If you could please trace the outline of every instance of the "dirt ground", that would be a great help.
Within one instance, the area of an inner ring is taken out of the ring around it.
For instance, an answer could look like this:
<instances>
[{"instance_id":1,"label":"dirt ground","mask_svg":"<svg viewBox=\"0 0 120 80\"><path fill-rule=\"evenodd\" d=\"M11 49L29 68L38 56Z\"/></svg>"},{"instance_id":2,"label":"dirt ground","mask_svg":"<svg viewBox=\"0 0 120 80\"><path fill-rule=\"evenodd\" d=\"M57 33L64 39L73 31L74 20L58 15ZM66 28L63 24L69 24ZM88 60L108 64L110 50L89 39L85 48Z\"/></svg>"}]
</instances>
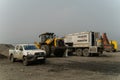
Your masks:
<instances>
[{"instance_id":1,"label":"dirt ground","mask_svg":"<svg viewBox=\"0 0 120 80\"><path fill-rule=\"evenodd\" d=\"M0 57L0 80L120 80L120 52L116 52L118 53L104 53L102 56L98 57L97 56L91 57L86 57L70 56L66 58L65 57L61 58L51 57L52 58L47 58L47 60L45 64L35 63L33 63L29 66L23 66L22 62L18 61L19 62L12 63L6 58L4 56Z\"/></svg>"}]
</instances>

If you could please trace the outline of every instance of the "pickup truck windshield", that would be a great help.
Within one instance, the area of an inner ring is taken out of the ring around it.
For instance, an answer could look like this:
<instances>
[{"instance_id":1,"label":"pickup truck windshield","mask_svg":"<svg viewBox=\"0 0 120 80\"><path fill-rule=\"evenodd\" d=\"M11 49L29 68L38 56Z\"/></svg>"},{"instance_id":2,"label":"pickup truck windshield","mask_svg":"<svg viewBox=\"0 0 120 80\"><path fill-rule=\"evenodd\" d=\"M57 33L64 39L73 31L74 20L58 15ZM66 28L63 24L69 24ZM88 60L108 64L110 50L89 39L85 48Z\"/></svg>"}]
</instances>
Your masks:
<instances>
[{"instance_id":1,"label":"pickup truck windshield","mask_svg":"<svg viewBox=\"0 0 120 80\"><path fill-rule=\"evenodd\" d=\"M26 50L36 50L37 48L33 45L25 45L24 48Z\"/></svg>"}]
</instances>

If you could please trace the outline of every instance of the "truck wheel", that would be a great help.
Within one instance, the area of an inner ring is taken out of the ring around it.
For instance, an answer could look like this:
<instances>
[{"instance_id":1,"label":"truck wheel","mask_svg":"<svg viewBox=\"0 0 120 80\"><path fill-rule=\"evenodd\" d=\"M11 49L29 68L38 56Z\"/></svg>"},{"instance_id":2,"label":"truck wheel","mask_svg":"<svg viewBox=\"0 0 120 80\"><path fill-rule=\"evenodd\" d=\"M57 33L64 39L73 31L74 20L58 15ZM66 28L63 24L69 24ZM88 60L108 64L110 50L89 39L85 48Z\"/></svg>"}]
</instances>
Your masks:
<instances>
[{"instance_id":1,"label":"truck wheel","mask_svg":"<svg viewBox=\"0 0 120 80\"><path fill-rule=\"evenodd\" d=\"M83 54L82 49L77 49L76 52L77 56L83 56Z\"/></svg>"},{"instance_id":2,"label":"truck wheel","mask_svg":"<svg viewBox=\"0 0 120 80\"><path fill-rule=\"evenodd\" d=\"M10 55L10 60L11 62L15 62L15 59L13 55Z\"/></svg>"},{"instance_id":3,"label":"truck wheel","mask_svg":"<svg viewBox=\"0 0 120 80\"><path fill-rule=\"evenodd\" d=\"M89 51L89 49L84 49L83 52L83 56L87 57L90 56Z\"/></svg>"},{"instance_id":4,"label":"truck wheel","mask_svg":"<svg viewBox=\"0 0 120 80\"><path fill-rule=\"evenodd\" d=\"M43 45L42 44L41 49L46 51L46 56L49 57L51 53L50 54L50 49L48 45Z\"/></svg>"},{"instance_id":5,"label":"truck wheel","mask_svg":"<svg viewBox=\"0 0 120 80\"><path fill-rule=\"evenodd\" d=\"M27 57L23 57L23 65L26 66L28 65L28 61Z\"/></svg>"}]
</instances>

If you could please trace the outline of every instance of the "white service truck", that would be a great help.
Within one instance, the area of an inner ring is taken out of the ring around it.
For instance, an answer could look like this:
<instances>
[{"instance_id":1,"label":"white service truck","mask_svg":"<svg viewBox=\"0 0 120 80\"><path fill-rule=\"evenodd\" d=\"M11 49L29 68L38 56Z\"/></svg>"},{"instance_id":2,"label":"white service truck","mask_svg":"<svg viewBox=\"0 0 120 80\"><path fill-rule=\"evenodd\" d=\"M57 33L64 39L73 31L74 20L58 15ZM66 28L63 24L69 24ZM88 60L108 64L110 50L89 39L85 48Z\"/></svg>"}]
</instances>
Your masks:
<instances>
[{"instance_id":1,"label":"white service truck","mask_svg":"<svg viewBox=\"0 0 120 80\"><path fill-rule=\"evenodd\" d=\"M45 62L46 60L46 52L43 50L36 48L37 47L33 44L17 44L14 49L10 49L9 52L9 58L11 62L15 62L17 60L22 60L23 61L23 65L27 66L28 65L30 61L38 61L38 60L42 62Z\"/></svg>"},{"instance_id":2,"label":"white service truck","mask_svg":"<svg viewBox=\"0 0 120 80\"><path fill-rule=\"evenodd\" d=\"M100 33L99 32L95 32L89 31L91 32L82 32L78 33L68 34L64 36L64 41L66 45L68 48L68 52L77 52L75 53L79 56L90 56L94 53L98 54L98 55L102 54L103 50L102 43L101 45L98 41L100 38Z\"/></svg>"}]
</instances>

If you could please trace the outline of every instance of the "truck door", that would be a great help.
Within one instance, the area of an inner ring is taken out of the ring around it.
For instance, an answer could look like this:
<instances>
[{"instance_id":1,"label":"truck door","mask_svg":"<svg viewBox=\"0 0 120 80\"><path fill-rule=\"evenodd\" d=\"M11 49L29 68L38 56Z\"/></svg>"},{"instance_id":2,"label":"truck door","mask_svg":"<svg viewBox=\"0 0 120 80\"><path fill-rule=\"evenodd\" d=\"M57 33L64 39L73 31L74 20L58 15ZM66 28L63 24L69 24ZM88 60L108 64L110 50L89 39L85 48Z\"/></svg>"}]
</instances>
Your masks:
<instances>
[{"instance_id":1,"label":"truck door","mask_svg":"<svg viewBox=\"0 0 120 80\"><path fill-rule=\"evenodd\" d=\"M21 46L19 46L18 54L17 58L20 59L22 59L23 53L23 47Z\"/></svg>"},{"instance_id":2,"label":"truck door","mask_svg":"<svg viewBox=\"0 0 120 80\"><path fill-rule=\"evenodd\" d=\"M15 59L16 57L17 59L19 48L18 44L15 48L14 55Z\"/></svg>"}]
</instances>

